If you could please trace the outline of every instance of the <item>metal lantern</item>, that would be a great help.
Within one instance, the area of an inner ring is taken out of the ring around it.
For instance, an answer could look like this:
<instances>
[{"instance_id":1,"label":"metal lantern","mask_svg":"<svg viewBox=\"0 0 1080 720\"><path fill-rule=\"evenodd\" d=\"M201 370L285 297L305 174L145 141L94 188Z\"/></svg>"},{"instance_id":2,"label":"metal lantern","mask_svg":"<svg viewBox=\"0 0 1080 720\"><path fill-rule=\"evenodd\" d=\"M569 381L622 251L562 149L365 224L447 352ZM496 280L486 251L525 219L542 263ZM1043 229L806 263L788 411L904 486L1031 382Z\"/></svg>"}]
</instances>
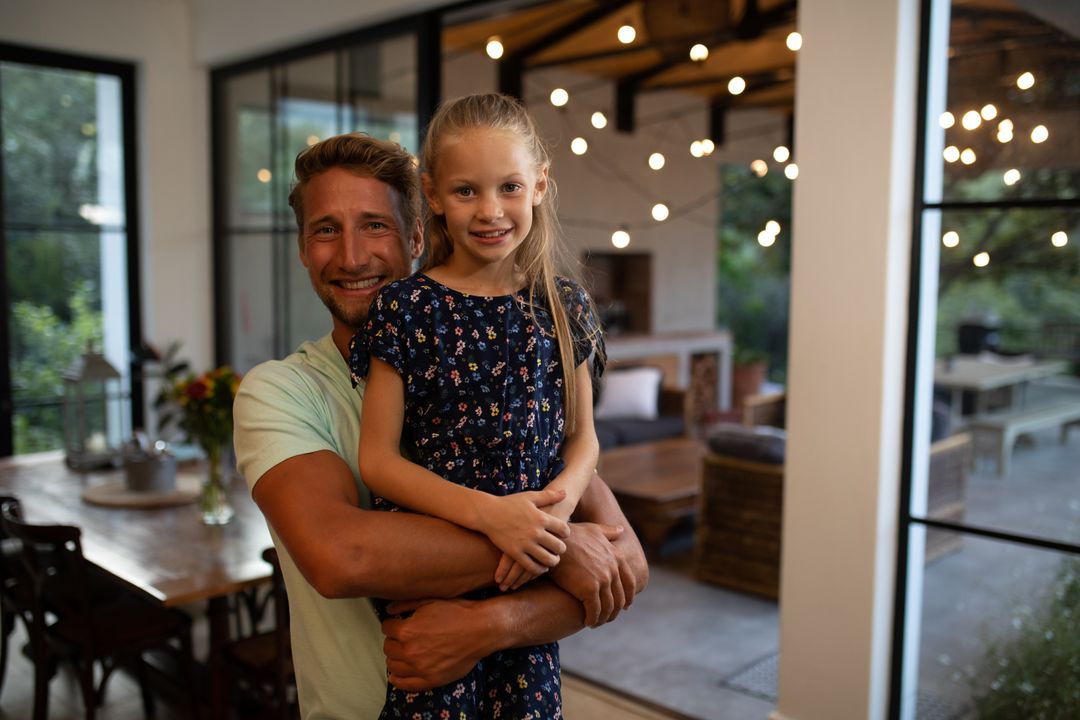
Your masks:
<instances>
[{"instance_id":1,"label":"metal lantern","mask_svg":"<svg viewBox=\"0 0 1080 720\"><path fill-rule=\"evenodd\" d=\"M104 356L88 348L87 352L75 360L63 375L64 387L63 410L66 463L78 471L119 465L121 459L121 443L124 436L124 411L120 372L108 362Z\"/></svg>"}]
</instances>

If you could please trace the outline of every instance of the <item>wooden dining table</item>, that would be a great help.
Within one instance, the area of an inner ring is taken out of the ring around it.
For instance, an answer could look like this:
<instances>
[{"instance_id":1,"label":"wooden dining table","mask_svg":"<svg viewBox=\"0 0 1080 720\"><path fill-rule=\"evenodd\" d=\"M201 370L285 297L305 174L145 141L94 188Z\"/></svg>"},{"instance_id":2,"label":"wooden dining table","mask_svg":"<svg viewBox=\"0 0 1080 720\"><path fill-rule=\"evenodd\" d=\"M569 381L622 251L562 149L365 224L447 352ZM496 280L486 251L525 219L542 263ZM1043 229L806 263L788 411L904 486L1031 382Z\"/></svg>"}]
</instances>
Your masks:
<instances>
[{"instance_id":1,"label":"wooden dining table","mask_svg":"<svg viewBox=\"0 0 1080 720\"><path fill-rule=\"evenodd\" d=\"M934 384L950 392L953 412L958 419L961 411L962 393L966 391L975 394L974 414L982 415L989 409L987 405L989 392L994 390L1007 389L1010 394L1009 405L1023 406L1025 399L1025 390L1028 383L1064 373L1067 366L1065 362L1056 360L1044 361L1029 359L991 358L980 355L956 355L937 359L935 364Z\"/></svg>"},{"instance_id":2,"label":"wooden dining table","mask_svg":"<svg viewBox=\"0 0 1080 720\"><path fill-rule=\"evenodd\" d=\"M260 558L262 551L272 543L266 524L241 478L233 477L228 492L236 514L227 525L211 526L203 524L197 502L158 508L106 507L84 501L83 492L91 486L115 482L123 475L121 470L82 472L68 468L60 451L0 459L0 493L18 497L28 523L73 525L80 528L84 555L91 562L165 607L185 606L205 601L208 626L207 688L210 717L223 717L227 699L220 649L230 640L229 595L270 581L270 566Z\"/></svg>"}]
</instances>

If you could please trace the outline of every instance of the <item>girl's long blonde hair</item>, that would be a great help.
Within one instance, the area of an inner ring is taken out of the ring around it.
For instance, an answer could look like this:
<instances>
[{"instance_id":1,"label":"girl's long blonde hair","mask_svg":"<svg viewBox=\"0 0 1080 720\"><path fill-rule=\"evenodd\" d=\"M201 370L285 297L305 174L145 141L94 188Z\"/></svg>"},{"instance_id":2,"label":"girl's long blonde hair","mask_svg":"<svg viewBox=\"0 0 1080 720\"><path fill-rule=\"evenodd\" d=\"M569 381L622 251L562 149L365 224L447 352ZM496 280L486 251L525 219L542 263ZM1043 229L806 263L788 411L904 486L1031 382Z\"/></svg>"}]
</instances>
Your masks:
<instances>
[{"instance_id":1,"label":"girl's long blonde hair","mask_svg":"<svg viewBox=\"0 0 1080 720\"><path fill-rule=\"evenodd\" d=\"M578 263L563 243L555 210L557 187L550 173L550 157L530 115L516 99L504 94L488 93L469 95L445 102L438 108L428 126L421 153L421 170L434 178L438 170L439 153L447 139L458 136L470 129L490 129L507 131L519 140L528 151L537 169L548 166L547 190L539 204L533 208L533 221L530 231L516 251L515 264L525 276L530 313L536 322L535 311L540 297L551 316L562 363L567 434L574 430L578 411L575 375L575 332L587 334L597 353L603 353L598 327L576 327L561 299L561 291L556 281L556 273L576 281ZM424 206L425 232L430 251L424 265L425 270L444 264L453 252L453 242L447 229L445 217L434 213L428 204ZM584 311L595 318L595 309L591 307Z\"/></svg>"}]
</instances>

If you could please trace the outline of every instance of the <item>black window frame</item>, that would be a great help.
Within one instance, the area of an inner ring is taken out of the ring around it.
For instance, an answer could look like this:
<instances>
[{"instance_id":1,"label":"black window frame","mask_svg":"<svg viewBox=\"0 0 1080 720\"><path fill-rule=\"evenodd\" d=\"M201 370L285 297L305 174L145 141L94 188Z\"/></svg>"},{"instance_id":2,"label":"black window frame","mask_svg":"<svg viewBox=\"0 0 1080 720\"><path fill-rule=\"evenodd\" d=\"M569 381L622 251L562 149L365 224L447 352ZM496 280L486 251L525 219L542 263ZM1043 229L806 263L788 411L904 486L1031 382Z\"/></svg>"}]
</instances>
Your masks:
<instances>
[{"instance_id":1,"label":"black window frame","mask_svg":"<svg viewBox=\"0 0 1080 720\"><path fill-rule=\"evenodd\" d=\"M73 54L0 41L0 61L113 76L119 79L121 91L122 140L124 148L123 171L124 183L128 326L128 374L130 389L128 401L130 408L132 428L142 427L144 421L144 390L142 386L140 361L143 346L140 266L141 222L138 180L138 144L136 84L137 68L133 63L98 56ZM0 365L0 387L6 391L0 398L0 457L11 456L14 450L13 433L14 408L12 399L9 360L10 337L9 323L7 319L0 325L0 351L4 360ZM0 147L0 277L6 278L6 221L3 199L3 151ZM6 282L0 290L0 304L5 310L6 318L10 318L10 299Z\"/></svg>"}]
</instances>

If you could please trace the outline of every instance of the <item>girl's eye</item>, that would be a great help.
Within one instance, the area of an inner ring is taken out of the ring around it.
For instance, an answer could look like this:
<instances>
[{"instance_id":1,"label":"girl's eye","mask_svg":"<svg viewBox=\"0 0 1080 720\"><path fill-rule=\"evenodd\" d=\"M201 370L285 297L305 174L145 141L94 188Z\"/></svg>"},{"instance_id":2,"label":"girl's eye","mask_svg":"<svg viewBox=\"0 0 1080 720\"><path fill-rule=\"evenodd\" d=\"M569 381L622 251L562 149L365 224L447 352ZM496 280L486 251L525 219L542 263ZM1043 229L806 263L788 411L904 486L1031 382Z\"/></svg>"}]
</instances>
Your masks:
<instances>
[{"instance_id":1,"label":"girl's eye","mask_svg":"<svg viewBox=\"0 0 1080 720\"><path fill-rule=\"evenodd\" d=\"M471 188L467 187L460 187L455 190L454 193L462 197L468 197L472 196L473 192Z\"/></svg>"},{"instance_id":2,"label":"girl's eye","mask_svg":"<svg viewBox=\"0 0 1080 720\"><path fill-rule=\"evenodd\" d=\"M518 191L522 189L522 185L518 183L506 183L503 187L503 191L509 193Z\"/></svg>"}]
</instances>

